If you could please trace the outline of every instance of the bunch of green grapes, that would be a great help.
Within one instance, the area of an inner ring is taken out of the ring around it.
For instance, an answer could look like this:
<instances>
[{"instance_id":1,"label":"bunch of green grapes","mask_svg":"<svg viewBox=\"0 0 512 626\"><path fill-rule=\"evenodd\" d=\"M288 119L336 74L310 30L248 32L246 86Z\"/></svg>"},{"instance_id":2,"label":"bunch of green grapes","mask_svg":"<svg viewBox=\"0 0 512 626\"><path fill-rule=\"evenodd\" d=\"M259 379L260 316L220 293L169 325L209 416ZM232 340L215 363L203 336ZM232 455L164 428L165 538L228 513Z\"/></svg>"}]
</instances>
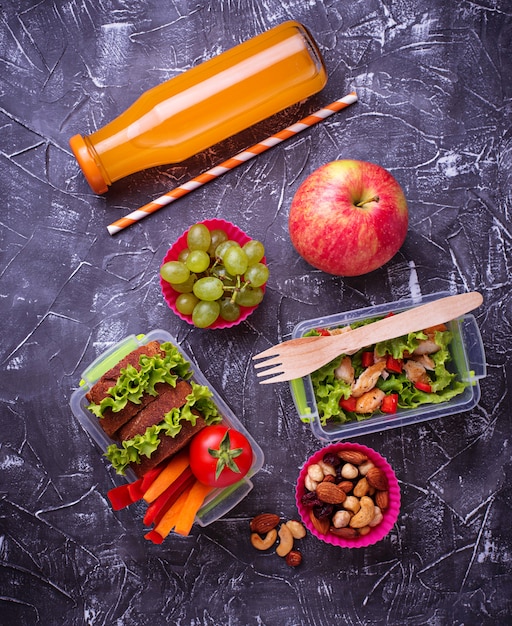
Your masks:
<instances>
[{"instance_id":1,"label":"bunch of green grapes","mask_svg":"<svg viewBox=\"0 0 512 626\"><path fill-rule=\"evenodd\" d=\"M237 242L229 239L227 233L221 229L209 230L205 224L199 223L192 226L187 233L187 247L178 255L178 260L165 263L160 267L160 274L163 280L167 281L178 294L175 305L178 311L184 315L191 316L193 324L199 328L209 327L219 318L229 322L237 321L241 314L241 307L253 307L262 301L264 293L262 288L268 280L269 272L268 267L262 262L265 252L264 246L259 240L250 240L242 246Z\"/></svg>"}]
</instances>

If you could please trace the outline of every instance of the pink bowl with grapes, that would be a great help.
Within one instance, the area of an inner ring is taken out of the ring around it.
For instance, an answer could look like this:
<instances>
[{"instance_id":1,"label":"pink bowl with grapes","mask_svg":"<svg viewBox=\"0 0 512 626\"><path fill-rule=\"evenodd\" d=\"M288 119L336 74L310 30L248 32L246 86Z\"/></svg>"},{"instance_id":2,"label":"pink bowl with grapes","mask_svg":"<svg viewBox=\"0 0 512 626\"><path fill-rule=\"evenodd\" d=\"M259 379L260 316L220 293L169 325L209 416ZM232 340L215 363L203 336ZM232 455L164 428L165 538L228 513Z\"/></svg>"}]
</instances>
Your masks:
<instances>
[{"instance_id":1,"label":"pink bowl with grapes","mask_svg":"<svg viewBox=\"0 0 512 626\"><path fill-rule=\"evenodd\" d=\"M225 231L229 239L237 242L242 246L252 239L247 234L231 222L221 219L209 219L198 223L204 224L211 231L216 229L220 229ZM176 307L176 300L180 294L173 289L171 285L160 277L160 284L163 296L170 309L180 318L191 325L193 324L191 315L185 315L178 311ZM241 313L239 318L234 321L226 321L219 317L213 324L207 327L207 329L223 329L230 328L239 324L248 318L248 317L259 305L249 307L240 306ZM187 230L177 239L167 252L163 260L161 265L170 261L177 261L180 253L187 248ZM262 258L261 263L266 263L265 257ZM260 288L265 291L266 284Z\"/></svg>"}]
</instances>

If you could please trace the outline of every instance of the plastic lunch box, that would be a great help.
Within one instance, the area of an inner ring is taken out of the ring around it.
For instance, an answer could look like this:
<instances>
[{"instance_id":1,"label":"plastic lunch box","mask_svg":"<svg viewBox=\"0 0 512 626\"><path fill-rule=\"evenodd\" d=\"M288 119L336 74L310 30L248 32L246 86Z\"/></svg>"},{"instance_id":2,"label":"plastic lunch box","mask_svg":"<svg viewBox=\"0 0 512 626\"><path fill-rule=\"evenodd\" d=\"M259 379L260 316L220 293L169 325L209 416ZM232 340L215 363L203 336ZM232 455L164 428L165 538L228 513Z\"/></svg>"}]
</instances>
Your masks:
<instances>
[{"instance_id":1,"label":"plastic lunch box","mask_svg":"<svg viewBox=\"0 0 512 626\"><path fill-rule=\"evenodd\" d=\"M318 411L310 375L290 382L291 392L296 409L301 419L309 422L313 433L319 440L330 442L412 424L470 410L477 404L480 398L479 380L486 376L486 365L484 349L479 329L474 315L468 314L447 324L454 336L450 347L452 356L451 366L461 380L468 383L463 393L446 402L433 405L424 405L416 409L400 410L393 415L386 414L376 415L365 420L345 423L328 423L322 425ZM452 294L442 292L419 298L398 301L304 321L296 325L292 333L292 338L302 337L307 331L321 327L328 328L344 326L357 321L385 315L391 312L399 312Z\"/></svg>"},{"instance_id":2,"label":"plastic lunch box","mask_svg":"<svg viewBox=\"0 0 512 626\"><path fill-rule=\"evenodd\" d=\"M243 500L253 487L251 479L263 466L264 456L260 447L235 416L223 400L209 384L197 366L170 334L163 330L154 330L145 335L130 335L96 358L94 362L83 372L79 388L72 393L70 404L73 413L84 429L94 441L102 453L106 451L107 446L115 442L104 433L97 419L87 408L88 402L85 396L87 392L102 375L133 350L154 340L161 342L170 342L178 348L185 359L190 363L193 373L192 380L199 384L208 386L213 394L213 399L223 418L223 422L242 432L248 439L252 447L254 456L252 465L248 473L242 480L231 486L221 489L213 490L196 516L196 523L203 527L208 525L222 517ZM126 471L126 480L132 480L136 477L133 472Z\"/></svg>"}]
</instances>

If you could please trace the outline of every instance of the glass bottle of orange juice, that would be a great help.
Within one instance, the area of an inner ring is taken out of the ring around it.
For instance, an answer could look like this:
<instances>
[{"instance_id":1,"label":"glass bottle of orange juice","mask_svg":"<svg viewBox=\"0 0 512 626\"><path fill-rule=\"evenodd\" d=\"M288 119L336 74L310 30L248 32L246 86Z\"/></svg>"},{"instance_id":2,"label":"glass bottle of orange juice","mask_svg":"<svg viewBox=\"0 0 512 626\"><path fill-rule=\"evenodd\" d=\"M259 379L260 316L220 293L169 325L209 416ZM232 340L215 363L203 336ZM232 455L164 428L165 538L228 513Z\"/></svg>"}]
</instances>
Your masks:
<instances>
[{"instance_id":1,"label":"glass bottle of orange juice","mask_svg":"<svg viewBox=\"0 0 512 626\"><path fill-rule=\"evenodd\" d=\"M321 90L328 80L323 60L316 44L306 28L296 21L287 21L145 92L124 112L108 124L88 136L75 135L70 140L70 145L94 193L104 193L113 182L137 171L160 165L180 162L307 97Z\"/></svg>"}]
</instances>

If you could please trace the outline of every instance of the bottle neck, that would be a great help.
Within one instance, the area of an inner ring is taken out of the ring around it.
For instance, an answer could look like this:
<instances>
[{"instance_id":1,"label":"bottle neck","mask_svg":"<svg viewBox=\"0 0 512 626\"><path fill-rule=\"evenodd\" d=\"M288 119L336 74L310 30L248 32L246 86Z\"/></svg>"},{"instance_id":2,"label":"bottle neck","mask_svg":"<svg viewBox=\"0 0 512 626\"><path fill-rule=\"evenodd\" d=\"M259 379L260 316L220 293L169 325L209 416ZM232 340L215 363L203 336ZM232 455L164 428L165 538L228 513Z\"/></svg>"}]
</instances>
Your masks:
<instances>
[{"instance_id":1,"label":"bottle neck","mask_svg":"<svg viewBox=\"0 0 512 626\"><path fill-rule=\"evenodd\" d=\"M98 194L102 194L106 192L111 181L109 180L107 174L103 173L95 157L95 152L93 147L87 139L78 134L69 139L70 146L89 184L94 192Z\"/></svg>"}]
</instances>

